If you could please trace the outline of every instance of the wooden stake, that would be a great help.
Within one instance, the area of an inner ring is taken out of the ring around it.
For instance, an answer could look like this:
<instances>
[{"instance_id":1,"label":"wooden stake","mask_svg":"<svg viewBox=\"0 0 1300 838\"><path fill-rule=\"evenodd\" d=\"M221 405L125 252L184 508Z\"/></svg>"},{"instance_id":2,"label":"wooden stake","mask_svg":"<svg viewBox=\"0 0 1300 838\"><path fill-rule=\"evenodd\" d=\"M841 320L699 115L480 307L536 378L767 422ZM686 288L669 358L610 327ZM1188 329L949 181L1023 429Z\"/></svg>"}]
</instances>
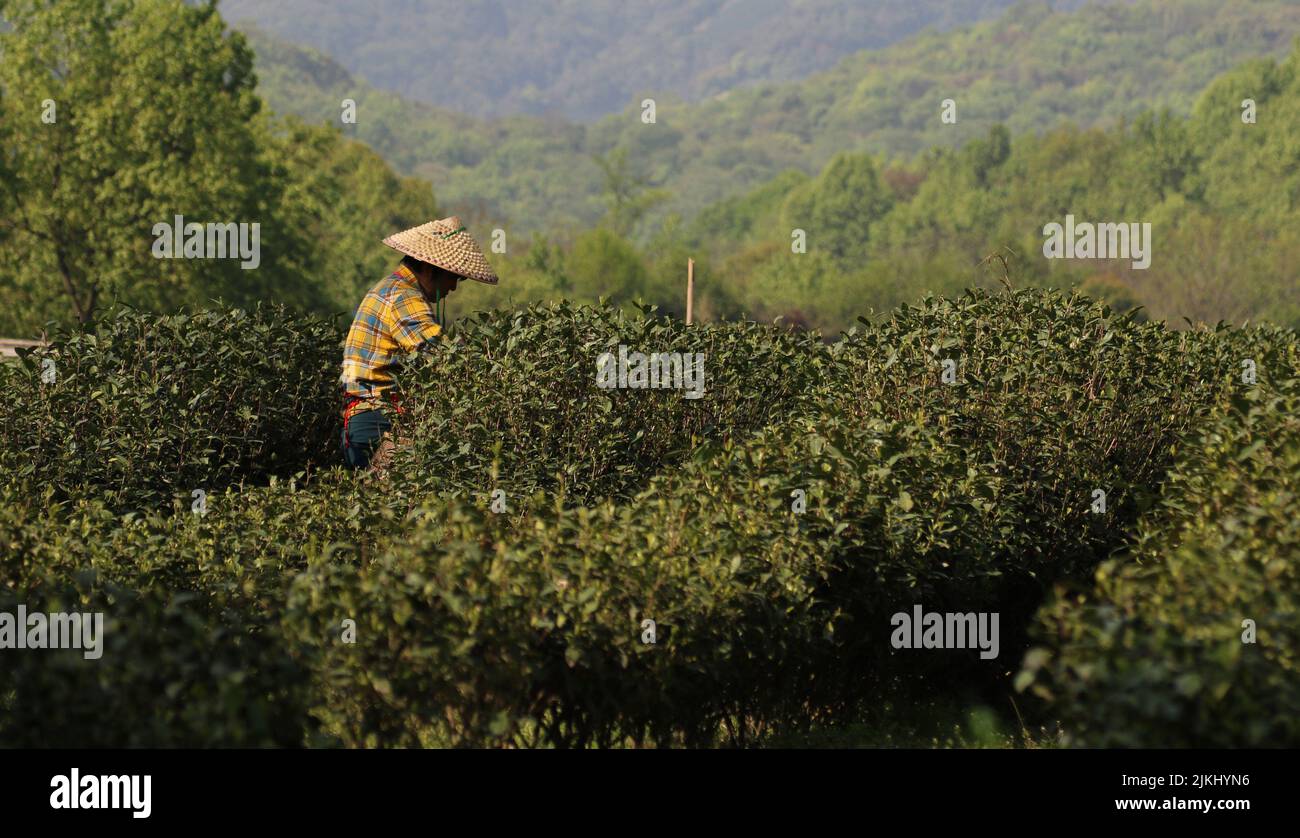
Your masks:
<instances>
[{"instance_id":1,"label":"wooden stake","mask_svg":"<svg viewBox=\"0 0 1300 838\"><path fill-rule=\"evenodd\" d=\"M688 274L686 304L686 324L691 326L693 318L693 279L694 259L688 259Z\"/></svg>"}]
</instances>

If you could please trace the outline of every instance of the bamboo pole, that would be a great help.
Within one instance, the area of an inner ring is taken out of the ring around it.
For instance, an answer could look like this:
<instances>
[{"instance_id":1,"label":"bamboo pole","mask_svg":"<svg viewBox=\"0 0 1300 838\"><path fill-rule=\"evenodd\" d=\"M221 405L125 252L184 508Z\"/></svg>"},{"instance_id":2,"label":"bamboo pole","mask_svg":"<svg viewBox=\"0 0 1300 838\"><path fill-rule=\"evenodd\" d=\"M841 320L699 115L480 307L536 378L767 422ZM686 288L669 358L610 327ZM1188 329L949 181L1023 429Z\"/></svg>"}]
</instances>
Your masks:
<instances>
[{"instance_id":1,"label":"bamboo pole","mask_svg":"<svg viewBox=\"0 0 1300 838\"><path fill-rule=\"evenodd\" d=\"M688 273L687 284L686 307L686 324L691 326L693 319L693 288L694 260L688 258Z\"/></svg>"}]
</instances>

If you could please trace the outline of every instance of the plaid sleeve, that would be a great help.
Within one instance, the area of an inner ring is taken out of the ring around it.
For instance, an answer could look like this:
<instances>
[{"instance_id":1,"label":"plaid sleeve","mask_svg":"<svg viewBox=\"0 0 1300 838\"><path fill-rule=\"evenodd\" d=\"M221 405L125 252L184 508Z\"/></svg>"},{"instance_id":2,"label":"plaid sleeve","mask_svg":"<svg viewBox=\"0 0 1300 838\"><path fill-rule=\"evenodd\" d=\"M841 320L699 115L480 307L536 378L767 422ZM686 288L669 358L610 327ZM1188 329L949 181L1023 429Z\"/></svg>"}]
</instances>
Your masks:
<instances>
[{"instance_id":1,"label":"plaid sleeve","mask_svg":"<svg viewBox=\"0 0 1300 838\"><path fill-rule=\"evenodd\" d=\"M389 313L392 336L402 350L408 352L416 350L433 341L441 335L442 329L434 317L433 310L427 301L419 294L404 294L391 300Z\"/></svg>"}]
</instances>

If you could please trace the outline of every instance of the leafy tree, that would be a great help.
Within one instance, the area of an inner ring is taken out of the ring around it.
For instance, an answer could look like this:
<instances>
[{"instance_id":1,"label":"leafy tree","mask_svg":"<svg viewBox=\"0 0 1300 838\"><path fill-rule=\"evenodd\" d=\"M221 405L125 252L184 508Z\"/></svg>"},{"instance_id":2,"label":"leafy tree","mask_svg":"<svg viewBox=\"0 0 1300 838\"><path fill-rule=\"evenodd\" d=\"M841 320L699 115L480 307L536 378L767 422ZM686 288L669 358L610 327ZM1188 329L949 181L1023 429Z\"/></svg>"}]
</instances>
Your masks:
<instances>
[{"instance_id":1,"label":"leafy tree","mask_svg":"<svg viewBox=\"0 0 1300 838\"><path fill-rule=\"evenodd\" d=\"M1011 149L1011 139L1007 128L1000 123L991 128L986 138L974 140L962 149L962 156L970 168L976 184L980 187L988 186L991 173L1008 159Z\"/></svg>"},{"instance_id":2,"label":"leafy tree","mask_svg":"<svg viewBox=\"0 0 1300 838\"><path fill-rule=\"evenodd\" d=\"M0 2L0 14L11 26L0 35L0 81L6 164L0 183L7 202L0 259L7 273L3 284L25 288L44 316L58 316L52 296L31 286L52 283L60 289L64 314L88 323L108 298L139 304L196 297L194 290L216 291L238 279L238 260L158 260L152 254L153 226L182 214L188 222L252 223L262 221L275 193L258 153L254 121L261 104L253 92L252 56L241 35L228 33L212 2L189 5L167 0L68 0L59 3L7 0ZM261 241L268 253L259 270L274 275L275 241Z\"/></svg>"},{"instance_id":3,"label":"leafy tree","mask_svg":"<svg viewBox=\"0 0 1300 838\"><path fill-rule=\"evenodd\" d=\"M633 173L628 162L626 149L619 148L604 156L592 155L604 176L604 198L607 209L605 223L619 236L628 236L638 222L651 208L667 199L668 194L665 190L648 189L649 179L643 175Z\"/></svg>"},{"instance_id":4,"label":"leafy tree","mask_svg":"<svg viewBox=\"0 0 1300 838\"><path fill-rule=\"evenodd\" d=\"M786 200L783 210L783 229L801 228L808 233L810 249L816 248L839 260L865 260L873 224L886 214L892 205L890 190L881 180L875 165L869 155L847 153L836 156L815 180L792 192Z\"/></svg>"},{"instance_id":5,"label":"leafy tree","mask_svg":"<svg viewBox=\"0 0 1300 838\"><path fill-rule=\"evenodd\" d=\"M1166 109L1158 113L1148 112L1140 115L1134 122L1132 137L1137 147L1133 150L1140 175L1144 181L1146 201L1156 203L1173 194L1186 192L1193 173L1197 170L1199 162L1188 122L1175 116ZM1193 190L1192 198L1199 197L1199 190Z\"/></svg>"},{"instance_id":6,"label":"leafy tree","mask_svg":"<svg viewBox=\"0 0 1300 838\"><path fill-rule=\"evenodd\" d=\"M343 138L336 128L306 125L295 118L284 120L264 142L268 159L285 185L279 207L271 220L279 240L287 245L280 261L286 271L312 281L298 302L305 308L352 312L369 286L392 270L399 256L382 242L383 236L442 216L429 183L396 175L378 155L363 144Z\"/></svg>"},{"instance_id":7,"label":"leafy tree","mask_svg":"<svg viewBox=\"0 0 1300 838\"><path fill-rule=\"evenodd\" d=\"M604 295L615 302L627 302L645 294L647 272L640 256L628 241L613 231L605 228L596 228L579 236L574 243L572 252L565 261L573 297L581 301L593 301Z\"/></svg>"}]
</instances>

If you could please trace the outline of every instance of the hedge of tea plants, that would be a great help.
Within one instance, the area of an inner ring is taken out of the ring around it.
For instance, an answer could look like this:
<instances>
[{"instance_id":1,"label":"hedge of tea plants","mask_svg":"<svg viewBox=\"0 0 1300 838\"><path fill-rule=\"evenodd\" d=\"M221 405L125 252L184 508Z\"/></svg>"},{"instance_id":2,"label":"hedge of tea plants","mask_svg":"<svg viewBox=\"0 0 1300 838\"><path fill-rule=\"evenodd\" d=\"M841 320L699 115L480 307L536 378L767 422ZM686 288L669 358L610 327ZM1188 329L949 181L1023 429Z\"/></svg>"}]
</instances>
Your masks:
<instances>
[{"instance_id":1,"label":"hedge of tea plants","mask_svg":"<svg viewBox=\"0 0 1300 838\"><path fill-rule=\"evenodd\" d=\"M1100 566L1092 590L1062 591L1042 612L1044 646L1028 655L1022 683L1052 703L1078 743L1090 746L1195 747L1296 747L1300 740L1300 593L1300 378L1261 386L1236 398L1189 444L1186 455L1167 479L1162 507L1141 524L1131 556Z\"/></svg>"},{"instance_id":2,"label":"hedge of tea plants","mask_svg":"<svg viewBox=\"0 0 1300 838\"><path fill-rule=\"evenodd\" d=\"M280 484L214 493L202 517L177 500L171 509L121 513L97 499L60 500L52 488L38 496L23 486L0 487L0 611L14 613L18 603L33 611L103 612L105 621L103 657L87 661L80 650L5 652L7 666L0 668L0 742L22 746L253 746L302 744L313 730L308 711L310 668L281 635L285 584L315 555L328 555L360 537L373 513L352 507L352 493L331 495L330 478L321 478L310 492ZM322 503L341 503L338 515L322 515Z\"/></svg>"},{"instance_id":3,"label":"hedge of tea plants","mask_svg":"<svg viewBox=\"0 0 1300 838\"><path fill-rule=\"evenodd\" d=\"M337 381L342 337L337 324L286 316L282 308L269 307L251 311L219 309L161 317L124 309L99 321L93 330L55 333L48 346L23 355L19 363L0 365L0 385L7 397L0 399L0 468L9 480L23 480L35 487L53 487L63 496L92 492L121 507L168 505L174 496L191 497L195 488L209 492L240 482L262 482L272 475L288 476L336 461L339 429Z\"/></svg>"},{"instance_id":4,"label":"hedge of tea plants","mask_svg":"<svg viewBox=\"0 0 1300 838\"><path fill-rule=\"evenodd\" d=\"M845 699L833 684L868 686L877 674L868 669L844 671L837 655L860 635L888 625L888 613L919 587L943 600L965 584L976 588L995 567L981 559L1003 519L997 477L969 473L959 452L926 429L875 420L860 427L804 418L764 430L743 445L720 444L656 479L628 502L547 508L541 499L517 529L482 507L460 503L417 510L412 528L370 564L318 563L296 580L288 614L303 644L317 643L330 698L324 709L349 744L544 742L571 745L624 741L709 743L727 723L794 724L814 699L827 704ZM874 583L845 598L826 596L839 562L875 562ZM365 640L349 647L333 642L331 627L356 613ZM807 512L791 511L792 489L806 492ZM656 643L644 642L645 619L655 621Z\"/></svg>"},{"instance_id":5,"label":"hedge of tea plants","mask_svg":"<svg viewBox=\"0 0 1300 838\"><path fill-rule=\"evenodd\" d=\"M1075 676L1111 667L1114 621L1097 608L1166 595L1196 614L1215 606L1163 580L1154 557L1218 551L1213 532L1235 545L1245 526L1208 498L1207 428L1236 427L1240 509L1279 524L1251 523L1256 554L1271 545L1293 580L1294 556L1283 550L1296 499L1284 474L1295 436L1281 382L1297 371L1295 334L1267 329L1178 330L1120 315L1082 296L1030 290L927 301L825 343L820 336L751 323L682 324L644 312L562 304L474 315L405 368L397 429L404 441L385 475L344 473L336 464L338 324L232 309L164 319L127 312L53 342L57 378L43 382L40 353L0 369L13 399L0 410L0 607L102 609L110 621L103 658L86 661L77 650L22 653L0 672L0 744L441 745L745 744L752 736L852 718L882 701L979 691L1006 694L1040 607L1059 648L1031 652L1045 706L1087 744L1125 713L1126 680ZM1000 658L986 662L974 651L894 650L890 617L917 604L929 611L998 611L1003 619ZM679 390L600 390L595 359L622 344L631 350L705 353L705 397L685 400ZM1222 688L1191 647L1160 643L1149 654L1169 659L1165 692ZM1276 646L1243 690L1265 707L1291 700L1297 684ZM1288 601L1243 578L1239 600L1259 613L1261 653ZM1169 740L1197 741L1196 723L1185 711L1168 718ZM1257 363L1260 384L1243 384L1243 360ZM1144 742L1137 720L1114 742ZM191 487L208 491L201 511L191 506ZM1247 419L1249 401L1276 419ZM1254 483L1253 457L1273 465ZM1230 727L1224 740L1256 741Z\"/></svg>"},{"instance_id":6,"label":"hedge of tea plants","mask_svg":"<svg viewBox=\"0 0 1300 838\"><path fill-rule=\"evenodd\" d=\"M750 322L721 322L706 328L688 328L680 321L621 310L541 303L515 312L478 314L459 323L455 337L437 351L422 355L402 379L402 408L398 430L412 441L400 451L393 474L412 480L411 490L434 488L475 494L498 488L518 498L539 490L563 492L576 504L624 495L707 440L739 439L776 421L798 414L821 380L826 354L816 334L784 331ZM703 354L703 398L685 398L677 388L605 389L595 386L597 361L607 352L617 358L621 346L629 352Z\"/></svg>"},{"instance_id":7,"label":"hedge of tea plants","mask_svg":"<svg viewBox=\"0 0 1300 838\"><path fill-rule=\"evenodd\" d=\"M971 292L959 298L902 307L882 323L853 333L831 348L833 386L824 389L819 412L864 418L878 415L936 427L965 449L972 468L1004 475L1017 489L1000 502L1014 506L1017 523L1000 538L998 545L1013 556L1001 578L1000 606L1009 643L1023 648L1031 617L1055 579L1080 577L1126 544L1137 523L1157 500L1166 470L1177 460L1183 438L1201 428L1219 400L1242 390L1243 360L1250 359L1262 369L1283 369L1296 342L1293 333L1267 329L1174 330L1142 319L1136 311L1121 316L1085 296L1029 291L1012 294ZM1104 492L1105 513L1094 512L1098 491Z\"/></svg>"},{"instance_id":8,"label":"hedge of tea plants","mask_svg":"<svg viewBox=\"0 0 1300 838\"><path fill-rule=\"evenodd\" d=\"M1139 319L1136 311L1120 317L1087 297L1046 293L990 294L973 292L954 300L930 300L920 307L904 306L881 325L853 334L832 348L834 384L819 410L859 418L880 416L934 426L969 450L972 461L1005 475L1024 489L1015 499L1022 504L1023 530L1032 535L1036 552L1025 561L1049 563L1065 574L1090 565L1117 545L1159 491L1161 477L1177 455L1176 443L1200 423L1217 398L1237 388L1243 358L1261 358L1275 340L1272 332L1178 331ZM1106 515L1092 513L1093 491L1106 491ZM945 363L953 384L944 382Z\"/></svg>"}]
</instances>

